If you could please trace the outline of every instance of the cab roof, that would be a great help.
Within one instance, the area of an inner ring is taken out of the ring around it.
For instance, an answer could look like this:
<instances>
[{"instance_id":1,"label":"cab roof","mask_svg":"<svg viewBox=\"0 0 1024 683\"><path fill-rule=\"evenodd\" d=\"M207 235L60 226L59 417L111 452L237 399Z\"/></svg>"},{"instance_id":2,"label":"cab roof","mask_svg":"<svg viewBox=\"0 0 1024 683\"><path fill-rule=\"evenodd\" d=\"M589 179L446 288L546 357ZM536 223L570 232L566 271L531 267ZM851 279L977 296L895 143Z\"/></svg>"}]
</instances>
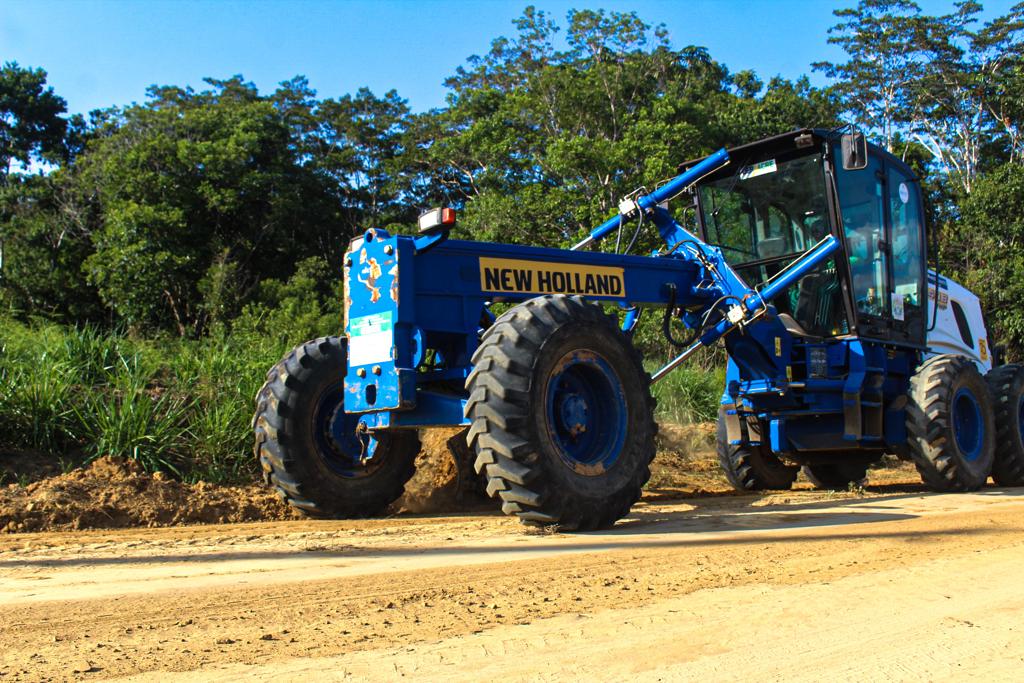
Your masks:
<instances>
[{"instance_id":1,"label":"cab roof","mask_svg":"<svg viewBox=\"0 0 1024 683\"><path fill-rule=\"evenodd\" d=\"M771 156L801 148L815 146L820 147L821 143L834 136L828 129L801 128L728 149L731 163L711 176L727 176L732 174L735 166L748 157L766 155ZM682 163L676 168L681 173L707 157L699 157Z\"/></svg>"},{"instance_id":2,"label":"cab roof","mask_svg":"<svg viewBox=\"0 0 1024 683\"><path fill-rule=\"evenodd\" d=\"M801 128L728 149L730 157L730 163L705 177L703 180L713 180L731 176L739 169L755 161L760 157L769 158L806 148L820 148L823 142L839 139L841 133L823 128ZM887 163L900 168L907 175L917 180L917 173L902 160L869 141L868 145L869 153L884 157ZM681 173L707 157L699 157L680 164L676 169Z\"/></svg>"}]
</instances>

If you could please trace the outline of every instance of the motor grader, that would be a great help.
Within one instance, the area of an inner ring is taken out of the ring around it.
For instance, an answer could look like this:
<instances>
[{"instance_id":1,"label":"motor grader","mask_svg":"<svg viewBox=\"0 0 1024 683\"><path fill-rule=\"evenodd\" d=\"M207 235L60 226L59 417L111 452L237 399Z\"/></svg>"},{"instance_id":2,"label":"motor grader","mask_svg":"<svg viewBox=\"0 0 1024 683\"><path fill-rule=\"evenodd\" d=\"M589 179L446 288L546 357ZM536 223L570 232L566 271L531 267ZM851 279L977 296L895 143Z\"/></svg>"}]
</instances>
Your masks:
<instances>
[{"instance_id":1,"label":"motor grader","mask_svg":"<svg viewBox=\"0 0 1024 683\"><path fill-rule=\"evenodd\" d=\"M317 517L378 515L399 496L414 470L420 428L464 425L477 470L508 515L567 530L607 527L628 513L649 477L657 430L651 386L702 348L722 342L729 357L718 420L718 455L730 483L742 490L789 488L801 467L819 487L845 488L888 452L912 460L933 491L973 491L992 476L998 485L1024 485L1024 369L997 363L975 295L927 267L927 238L920 186L911 168L858 134L804 128L682 164L679 175L656 189L626 196L612 216L569 250L449 239L456 212L440 208L423 214L416 235L394 235L373 226L352 241L344 255L345 334L300 344L271 370L257 397L254 447L267 481L294 507ZM641 315L655 315L678 356L650 375L632 339ZM630 226L658 232L663 246L646 256L600 249L602 241ZM673 210L681 206L696 218L684 227Z\"/></svg>"}]
</instances>

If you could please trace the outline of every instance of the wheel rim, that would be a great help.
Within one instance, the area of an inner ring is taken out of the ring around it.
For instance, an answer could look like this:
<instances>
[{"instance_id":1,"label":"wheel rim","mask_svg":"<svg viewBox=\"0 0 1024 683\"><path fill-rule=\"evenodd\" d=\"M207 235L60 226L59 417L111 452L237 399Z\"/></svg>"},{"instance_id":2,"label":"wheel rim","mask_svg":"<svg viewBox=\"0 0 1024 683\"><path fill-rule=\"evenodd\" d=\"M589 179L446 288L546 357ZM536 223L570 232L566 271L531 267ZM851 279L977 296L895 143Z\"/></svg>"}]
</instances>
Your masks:
<instances>
[{"instance_id":1,"label":"wheel rim","mask_svg":"<svg viewBox=\"0 0 1024 683\"><path fill-rule=\"evenodd\" d=\"M375 457L379 444L378 440L370 436L358 437L356 430L360 416L346 413L343 408L343 382L328 388L319 398L312 414L312 431L316 453L320 460L333 471L341 476L353 478L368 476L380 465L380 458ZM365 463L360 463L365 439L368 459Z\"/></svg>"},{"instance_id":2,"label":"wheel rim","mask_svg":"<svg viewBox=\"0 0 1024 683\"><path fill-rule=\"evenodd\" d=\"M577 473L588 476L597 476L611 468L617 461L625 442L628 414L623 388L618 377L607 361L594 352L578 350L564 354L549 375L546 393L547 421L548 434L562 461Z\"/></svg>"},{"instance_id":3,"label":"wheel rim","mask_svg":"<svg viewBox=\"0 0 1024 683\"><path fill-rule=\"evenodd\" d=\"M954 434L957 446L967 460L972 461L978 458L982 450L983 438L983 424L981 408L973 392L966 388L962 388L955 393L952 407Z\"/></svg>"}]
</instances>

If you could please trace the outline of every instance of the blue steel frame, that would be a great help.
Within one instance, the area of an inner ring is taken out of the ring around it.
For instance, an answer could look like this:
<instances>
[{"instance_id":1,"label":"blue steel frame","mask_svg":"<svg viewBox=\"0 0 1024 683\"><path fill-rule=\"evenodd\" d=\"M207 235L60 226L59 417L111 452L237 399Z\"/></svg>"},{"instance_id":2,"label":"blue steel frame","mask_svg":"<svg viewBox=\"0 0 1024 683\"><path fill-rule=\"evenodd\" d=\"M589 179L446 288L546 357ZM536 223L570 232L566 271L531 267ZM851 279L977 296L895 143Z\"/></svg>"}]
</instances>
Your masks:
<instances>
[{"instance_id":1,"label":"blue steel frame","mask_svg":"<svg viewBox=\"0 0 1024 683\"><path fill-rule=\"evenodd\" d=\"M765 357L774 336L786 337L768 302L825 261L839 248L839 242L830 235L780 273L760 291L751 288L733 271L718 248L708 245L679 225L662 205L730 160L723 148L653 192L643 196L591 232L580 246L602 239L628 221L642 216L653 221L667 247L651 257L450 240L445 232L417 237L389 235L385 230L371 229L351 243L345 259L346 303L346 333L349 339L349 361L344 383L344 411L361 415L360 422L368 430L466 425L464 385L481 332L493 319L489 309L490 302L521 302L545 293L581 294L593 300L617 303L626 308L675 305L687 309L682 318L685 325L696 328L714 308L719 312L694 345L709 345L726 336L730 352L750 348L749 358ZM779 367L748 361L753 373L778 391ZM628 331L636 320L636 313L629 313L624 326Z\"/></svg>"},{"instance_id":2,"label":"blue steel frame","mask_svg":"<svg viewBox=\"0 0 1024 683\"><path fill-rule=\"evenodd\" d=\"M867 337L858 326L852 308L847 308L847 321L854 333L816 337L787 329L776 319L768 317L748 327L746 336L731 335L724 340L729 354L725 388L721 400L728 437L731 444L760 446L804 464L839 462L859 458L866 463L906 442L906 400L910 379L921 361L924 346L918 341L887 335ZM826 131L801 130L747 146L744 163L756 164L780 152L783 142L811 154L822 151L829 203L831 232L836 239L844 239L839 189L835 180L835 138ZM838 259L835 267L840 283L846 288L850 277L847 262ZM885 158L885 164L900 165L897 159L872 146L871 154ZM816 140L819 146L798 144L799 139ZM919 262L924 276L924 258Z\"/></svg>"}]
</instances>

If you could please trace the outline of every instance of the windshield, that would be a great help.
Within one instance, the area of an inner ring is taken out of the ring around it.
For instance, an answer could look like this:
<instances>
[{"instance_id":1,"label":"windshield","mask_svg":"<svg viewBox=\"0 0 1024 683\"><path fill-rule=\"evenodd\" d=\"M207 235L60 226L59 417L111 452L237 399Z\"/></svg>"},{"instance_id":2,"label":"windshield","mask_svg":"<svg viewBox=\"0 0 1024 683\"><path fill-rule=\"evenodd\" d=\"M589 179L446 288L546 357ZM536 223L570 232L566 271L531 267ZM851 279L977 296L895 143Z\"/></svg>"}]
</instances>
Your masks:
<instances>
[{"instance_id":1,"label":"windshield","mask_svg":"<svg viewBox=\"0 0 1024 683\"><path fill-rule=\"evenodd\" d=\"M782 257L806 251L829 232L822 157L820 153L787 159L770 159L741 168L736 174L705 185L700 189L703 217L709 242L722 248L727 261L733 265Z\"/></svg>"}]
</instances>

